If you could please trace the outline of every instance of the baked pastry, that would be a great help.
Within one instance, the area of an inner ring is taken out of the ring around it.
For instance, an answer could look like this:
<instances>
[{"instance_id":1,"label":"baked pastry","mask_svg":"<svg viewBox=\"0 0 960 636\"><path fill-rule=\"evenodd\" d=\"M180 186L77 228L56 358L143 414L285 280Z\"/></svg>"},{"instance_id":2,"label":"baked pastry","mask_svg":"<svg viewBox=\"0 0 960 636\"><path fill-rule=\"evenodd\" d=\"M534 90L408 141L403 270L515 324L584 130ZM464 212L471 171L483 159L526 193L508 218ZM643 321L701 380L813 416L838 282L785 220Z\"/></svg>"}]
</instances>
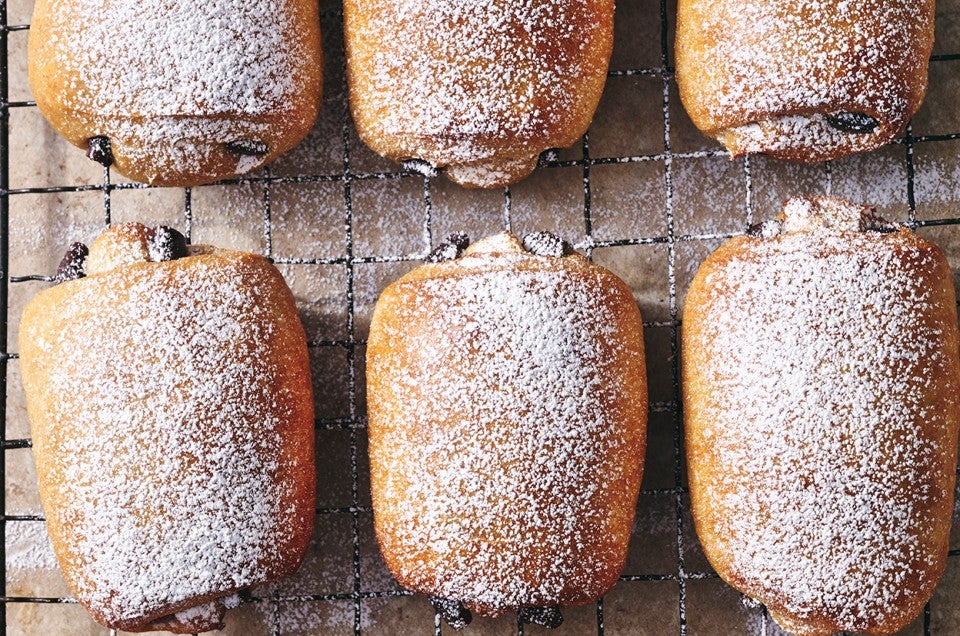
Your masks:
<instances>
[{"instance_id":1,"label":"baked pastry","mask_svg":"<svg viewBox=\"0 0 960 636\"><path fill-rule=\"evenodd\" d=\"M280 0L276 2L234 2L225 0L154 2L131 0L36 0L29 38L29 81L39 109L55 129L71 143L87 150L88 156L134 180L157 185L192 186L251 172L296 145L312 128L321 102L322 74L318 3L314 0Z\"/></svg>"},{"instance_id":2,"label":"baked pastry","mask_svg":"<svg viewBox=\"0 0 960 636\"><path fill-rule=\"evenodd\" d=\"M237 603L239 591L292 574L304 556L312 532L315 502L312 393L305 335L291 294L278 271L263 257L204 246L188 247L180 234L168 228L126 224L107 229L88 250L76 243L63 259L55 287L43 291L26 306L20 328L20 359L42 502L57 559L75 597L100 624L126 631L166 630L190 634L220 627L224 609Z\"/></svg>"},{"instance_id":3,"label":"baked pastry","mask_svg":"<svg viewBox=\"0 0 960 636\"><path fill-rule=\"evenodd\" d=\"M721 142L734 157L759 152L781 159L805 162L825 161L877 148L899 136L921 105L927 86L927 67L934 39L934 0L868 0L854 3L837 0L788 0L779 2L679 0L676 41L676 73L682 101L696 127Z\"/></svg>"},{"instance_id":4,"label":"baked pastry","mask_svg":"<svg viewBox=\"0 0 960 636\"><path fill-rule=\"evenodd\" d=\"M413 3L405 0L345 0L344 22L350 104L359 136L374 151L390 159L406 162L406 167L430 173L442 167L450 179L468 187L494 187L508 185L525 177L536 167L539 153L550 148L570 146L587 130L605 83L613 41L614 0L536 0L532 2L453 3L437 0Z\"/></svg>"},{"instance_id":5,"label":"baked pastry","mask_svg":"<svg viewBox=\"0 0 960 636\"><path fill-rule=\"evenodd\" d=\"M594 601L614 585L624 564L643 467L647 397L641 316L629 288L611 272L589 262L557 237L544 233L527 234L523 242L505 232L478 242L464 250L466 237L455 235L431 254L428 262L387 287L377 303L371 325L367 353L368 432L375 532L386 564L402 586L432 596L437 611L457 628L470 621L471 612L492 616L517 609L523 622L555 627L562 619L560 608Z\"/></svg>"},{"instance_id":6,"label":"baked pastry","mask_svg":"<svg viewBox=\"0 0 960 636\"><path fill-rule=\"evenodd\" d=\"M772 617L788 632L810 636L845 631L880 635L899 631L921 612L945 568L952 514L960 407L960 368L956 302L949 264L938 248L907 230L881 220L872 209L833 198L789 200L778 220L756 227L753 236L734 237L706 260L693 281L683 312L682 383L690 493L696 529L709 561L725 582L768 606Z\"/></svg>"}]
</instances>

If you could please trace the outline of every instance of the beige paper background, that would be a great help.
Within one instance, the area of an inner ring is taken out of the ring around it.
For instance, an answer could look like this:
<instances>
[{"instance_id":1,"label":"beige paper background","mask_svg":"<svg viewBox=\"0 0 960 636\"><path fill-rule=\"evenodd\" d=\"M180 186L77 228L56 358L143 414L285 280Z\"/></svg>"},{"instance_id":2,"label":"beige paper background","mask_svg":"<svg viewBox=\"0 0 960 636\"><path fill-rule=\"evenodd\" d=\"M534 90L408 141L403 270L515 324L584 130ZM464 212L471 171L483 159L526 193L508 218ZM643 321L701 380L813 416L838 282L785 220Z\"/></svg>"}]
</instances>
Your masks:
<instances>
[{"instance_id":1,"label":"beige paper background","mask_svg":"<svg viewBox=\"0 0 960 636\"><path fill-rule=\"evenodd\" d=\"M226 634L434 634L434 615L425 598L402 595L382 564L372 533L364 443L363 346L375 297L387 283L413 267L429 248L452 230L466 230L474 239L507 228L519 233L539 229L558 232L629 282L646 319L651 408L647 467L624 579L601 603L569 611L556 636L598 633L601 616L603 634L702 635L779 633L760 608L743 605L740 595L717 579L706 563L693 532L675 446L677 428L673 341L684 292L700 261L728 236L774 214L788 196L830 193L877 204L889 219L916 223L919 232L943 246L955 271L960 267L960 43L960 0L939 1L936 46L929 93L907 139L875 152L825 165L793 166L759 158L732 161L693 128L682 109L661 48L661 13L657 0L622 0L617 10L617 36L607 89L587 138L510 191L466 191L444 180L407 175L361 146L346 114L339 5L324 2L325 104L315 130L301 146L246 181L184 190L133 187L114 173L107 189L103 171L55 134L32 105L26 78L26 44L32 1L8 0L8 44L10 160L10 275L51 274L68 242L91 239L105 226L107 205L112 222L133 220L188 229L193 240L272 255L295 291L311 341L318 424L318 514L315 540L303 569L291 580L255 591L259 600L228 613ZM44 533L30 448L5 449L6 627L10 634L106 634L76 604L41 602L69 597ZM952 557L927 617L927 634L960 634L960 557ZM16 359L7 363L6 440L30 438ZM13 354L23 303L48 283L9 284L8 339ZM475 621L465 634L506 635L519 632L514 617ZM902 633L925 634L923 616ZM521 633L538 634L545 630L527 625ZM665 12L671 25L675 8L671 1ZM960 528L952 546L960 552Z\"/></svg>"}]
</instances>

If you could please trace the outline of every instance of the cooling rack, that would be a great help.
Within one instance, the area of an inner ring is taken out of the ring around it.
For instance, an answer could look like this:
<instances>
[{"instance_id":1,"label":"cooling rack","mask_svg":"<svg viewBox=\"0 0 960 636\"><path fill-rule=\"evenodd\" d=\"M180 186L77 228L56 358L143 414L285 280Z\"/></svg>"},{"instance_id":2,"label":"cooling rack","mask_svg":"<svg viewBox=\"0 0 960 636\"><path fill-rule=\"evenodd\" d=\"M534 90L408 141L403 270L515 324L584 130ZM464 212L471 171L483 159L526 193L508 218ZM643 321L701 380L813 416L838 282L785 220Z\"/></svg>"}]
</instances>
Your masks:
<instances>
[{"instance_id":1,"label":"cooling rack","mask_svg":"<svg viewBox=\"0 0 960 636\"><path fill-rule=\"evenodd\" d=\"M647 466L627 565L616 589L596 604L565 612L566 623L553 634L781 634L761 606L749 603L719 580L704 558L692 529L683 464L678 365L678 327L684 292L700 260L727 238L772 215L789 195L831 193L877 204L883 213L942 244L955 270L960 257L960 0L938 2L938 33L927 102L902 139L872 154L817 166L792 166L758 158L729 161L722 150L695 131L679 105L671 62L674 3L663 0L623 0L618 7L616 40L607 88L592 129L575 148L545 153L534 176L514 187L492 192L464 191L444 180L412 173L372 155L357 139L346 106L340 6L322 2L326 81L324 109L316 129L302 145L267 168L245 178L192 189L152 188L129 182L87 161L44 126L26 87L24 51L32 2L0 0L0 314L7 321L0 337L3 490L0 553L4 584L0 607L7 633L101 633L69 597L45 545L23 410L15 336L22 303L46 285L69 241L87 239L111 222L134 219L178 226L195 242L207 241L265 253L281 268L295 292L308 333L317 402L318 470L317 534L303 569L290 581L254 590L245 604L227 616L227 634L448 634L425 598L412 596L390 579L376 550L366 473L363 365L368 318L378 291L425 256L450 231L465 230L475 239L502 229L554 231L627 280L644 312L651 401ZM922 614L904 634L960 634L960 538L955 535L943 583ZM544 631L509 618L475 621L465 634L535 634Z\"/></svg>"}]
</instances>

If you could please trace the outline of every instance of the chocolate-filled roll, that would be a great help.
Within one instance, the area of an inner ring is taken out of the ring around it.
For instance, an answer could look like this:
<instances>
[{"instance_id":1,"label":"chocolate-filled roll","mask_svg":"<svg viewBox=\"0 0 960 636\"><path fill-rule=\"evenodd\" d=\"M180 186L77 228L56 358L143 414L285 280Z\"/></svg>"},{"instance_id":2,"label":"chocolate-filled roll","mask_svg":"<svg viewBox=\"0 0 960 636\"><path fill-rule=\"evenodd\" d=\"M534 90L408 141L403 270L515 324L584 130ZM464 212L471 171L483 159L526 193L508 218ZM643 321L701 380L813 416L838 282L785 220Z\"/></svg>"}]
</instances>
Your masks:
<instances>
[{"instance_id":1,"label":"chocolate-filled roll","mask_svg":"<svg viewBox=\"0 0 960 636\"><path fill-rule=\"evenodd\" d=\"M934 39L934 0L865 0L851 3L838 0L787 0L780 2L679 0L676 42L676 71L682 102L697 128L721 142L734 156L760 152L780 159L804 162L824 161L876 148L898 137L921 105L927 86L927 67Z\"/></svg>"},{"instance_id":2,"label":"chocolate-filled roll","mask_svg":"<svg viewBox=\"0 0 960 636\"><path fill-rule=\"evenodd\" d=\"M960 404L960 366L955 293L948 261L935 245L896 225L883 221L870 209L834 198L789 200L781 216L727 242L703 263L686 298L682 329L682 382L686 448L692 510L697 532L712 567L730 585L767 605L772 617L791 634L820 636L840 631L880 635L895 633L913 620L929 600L946 564L953 504Z\"/></svg>"},{"instance_id":3,"label":"chocolate-filled roll","mask_svg":"<svg viewBox=\"0 0 960 636\"><path fill-rule=\"evenodd\" d=\"M67 141L87 151L88 157L132 179L157 185L192 186L251 172L295 146L310 132L319 110L322 87L322 58L317 0L280 0L273 2L235 2L227 0L147 2L136 0L37 0L29 34L29 82L39 110Z\"/></svg>"},{"instance_id":4,"label":"chocolate-filled roll","mask_svg":"<svg viewBox=\"0 0 960 636\"><path fill-rule=\"evenodd\" d=\"M367 382L371 481L376 535L387 566L404 587L432 596L435 608L453 626L463 626L472 612L493 616L516 610L521 621L554 628L561 622L561 609L594 601L614 585L624 565L642 471L646 434L647 393L641 316L629 288L612 273L588 261L555 236L537 232L520 240L506 233L467 246L464 236L456 236L433 252L428 262L386 288L375 308L367 349Z\"/></svg>"},{"instance_id":5,"label":"chocolate-filled roll","mask_svg":"<svg viewBox=\"0 0 960 636\"><path fill-rule=\"evenodd\" d=\"M473 2L382 0L347 0L344 4L344 24L351 111L362 141L379 154L429 172L442 167L451 180L471 188L504 186L524 178L536 167L539 154L547 149L572 145L587 129L603 90L613 43L614 0L553 0Z\"/></svg>"},{"instance_id":6,"label":"chocolate-filled roll","mask_svg":"<svg viewBox=\"0 0 960 636\"><path fill-rule=\"evenodd\" d=\"M53 285L27 303L20 326L19 353L41 500L54 552L73 596L100 624L126 632L164 630L187 634L222 628L225 611L239 604L245 590L292 574L305 555L314 524L315 491L313 402L306 340L293 296L277 269L262 256L203 246L188 246L183 236L170 228L128 223L106 229L88 248L76 242L62 259Z\"/></svg>"}]
</instances>

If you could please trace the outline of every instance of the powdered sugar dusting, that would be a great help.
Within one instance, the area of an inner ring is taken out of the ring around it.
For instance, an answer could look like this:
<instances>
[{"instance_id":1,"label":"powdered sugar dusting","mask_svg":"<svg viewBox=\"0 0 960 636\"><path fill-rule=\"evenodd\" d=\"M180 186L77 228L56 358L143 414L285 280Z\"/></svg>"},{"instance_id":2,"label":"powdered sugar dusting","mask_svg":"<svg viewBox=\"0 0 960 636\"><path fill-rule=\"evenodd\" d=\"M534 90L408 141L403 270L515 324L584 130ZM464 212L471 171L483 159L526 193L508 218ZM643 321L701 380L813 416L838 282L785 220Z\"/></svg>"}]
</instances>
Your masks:
<instances>
[{"instance_id":1,"label":"powdered sugar dusting","mask_svg":"<svg viewBox=\"0 0 960 636\"><path fill-rule=\"evenodd\" d=\"M808 149L812 154L828 154L841 147L854 152L876 147L900 132L918 107L927 85L927 63L932 47L933 2L929 0L868 0L864 1L794 0L773 3L732 1L705 3L681 0L678 30L678 75L685 101L702 120L697 123L711 134L719 134L734 154ZM844 133L829 126L824 116L841 112L865 113L880 122L873 133Z\"/></svg>"},{"instance_id":2,"label":"powdered sugar dusting","mask_svg":"<svg viewBox=\"0 0 960 636\"><path fill-rule=\"evenodd\" d=\"M775 153L806 148L833 148L841 146L848 146L851 152L863 152L875 148L878 144L879 128L872 133L854 134L838 130L830 126L825 116L819 113L808 115L789 115L779 116L725 130L718 133L718 140L735 155L754 153Z\"/></svg>"},{"instance_id":3,"label":"powdered sugar dusting","mask_svg":"<svg viewBox=\"0 0 960 636\"><path fill-rule=\"evenodd\" d=\"M42 522L17 522L7 524L6 535L6 565L8 569L8 577L17 578L21 573L36 570L56 570L57 564L53 551L52 545Z\"/></svg>"},{"instance_id":4,"label":"powdered sugar dusting","mask_svg":"<svg viewBox=\"0 0 960 636\"><path fill-rule=\"evenodd\" d=\"M298 87L293 74L306 52L297 47L298 39L289 35L298 25L288 2L281 0L261 0L255 3L238 0L140 2L136 0L50 0L50 13L71 17L56 23L49 35L59 46L56 60L65 75L76 75L76 82L66 87L76 92L76 102L71 102L69 93L61 96L65 106L82 109L95 108L98 115L110 117L136 115L151 117L226 113L256 115L284 109ZM118 51L124 68L117 69Z\"/></svg>"},{"instance_id":5,"label":"powdered sugar dusting","mask_svg":"<svg viewBox=\"0 0 960 636\"><path fill-rule=\"evenodd\" d=\"M584 83L602 86L612 29L612 4L590 0L560 0L509 2L498 0L350 0L345 7L351 93L362 96L365 118L376 122L377 134L430 141L407 151L436 165L474 161L493 156L500 144L509 144L514 157L532 158L551 145L545 137L572 118L582 118L585 107L591 112L600 88L584 90ZM476 167L470 178L483 178Z\"/></svg>"},{"instance_id":6,"label":"powdered sugar dusting","mask_svg":"<svg viewBox=\"0 0 960 636\"><path fill-rule=\"evenodd\" d=\"M474 247L459 261L428 266L466 274L397 282L376 311L392 317L372 327L368 377L371 388L371 454L377 534L389 565L403 564L397 578L412 589L480 606L493 613L525 606L554 605L563 600L585 602L611 584L622 566L639 479L646 400L636 384L644 379L640 327L615 314L610 303L632 301L626 288L606 293L599 268L572 276L558 269L529 266L530 261L560 260L519 254L497 254L503 267L490 271L491 258Z\"/></svg>"},{"instance_id":7,"label":"powdered sugar dusting","mask_svg":"<svg viewBox=\"0 0 960 636\"><path fill-rule=\"evenodd\" d=\"M950 517L958 418L956 313L942 255L906 231L881 235L851 231L849 218L830 223L790 222L791 212L812 207L796 201L784 208L793 231L771 239L746 239L705 275L696 303L700 314L685 316L685 386L688 391L688 431L700 463L691 458L691 487L697 511L704 511L697 528L710 537L712 558L727 560L733 576L753 594L802 620L831 620L837 629L860 631L920 610L938 577L947 546L943 520Z\"/></svg>"},{"instance_id":8,"label":"powdered sugar dusting","mask_svg":"<svg viewBox=\"0 0 960 636\"><path fill-rule=\"evenodd\" d=\"M69 282L38 296L39 310L58 320L30 320L30 307L22 326L25 378L29 367L47 382L28 387L38 470L45 492L44 507L52 535L69 536L58 555L75 595L91 610L113 624L175 611L192 599L207 598L264 581L299 556L286 553L304 517L312 518L312 500L303 511L290 498L290 458L300 453L283 447L291 419L303 416L291 406L290 384L258 353L258 346L291 345L278 331L275 307L263 302L273 281L244 263L245 256L219 252L168 263L130 265L121 272Z\"/></svg>"},{"instance_id":9,"label":"powdered sugar dusting","mask_svg":"<svg viewBox=\"0 0 960 636\"><path fill-rule=\"evenodd\" d=\"M319 78L320 52L316 44L317 27L308 3L285 0L236 0L140 2L136 0L45 0L38 5L31 37L31 79L40 108L72 143L81 144L94 135L108 137L119 169L132 165L135 174L151 182L165 182L174 173L211 181L233 173L246 174L291 145L308 131L317 108L310 96ZM223 144L240 141L264 142L269 152L234 156L222 148ZM285 116L284 126L278 127L275 119Z\"/></svg>"}]
</instances>

